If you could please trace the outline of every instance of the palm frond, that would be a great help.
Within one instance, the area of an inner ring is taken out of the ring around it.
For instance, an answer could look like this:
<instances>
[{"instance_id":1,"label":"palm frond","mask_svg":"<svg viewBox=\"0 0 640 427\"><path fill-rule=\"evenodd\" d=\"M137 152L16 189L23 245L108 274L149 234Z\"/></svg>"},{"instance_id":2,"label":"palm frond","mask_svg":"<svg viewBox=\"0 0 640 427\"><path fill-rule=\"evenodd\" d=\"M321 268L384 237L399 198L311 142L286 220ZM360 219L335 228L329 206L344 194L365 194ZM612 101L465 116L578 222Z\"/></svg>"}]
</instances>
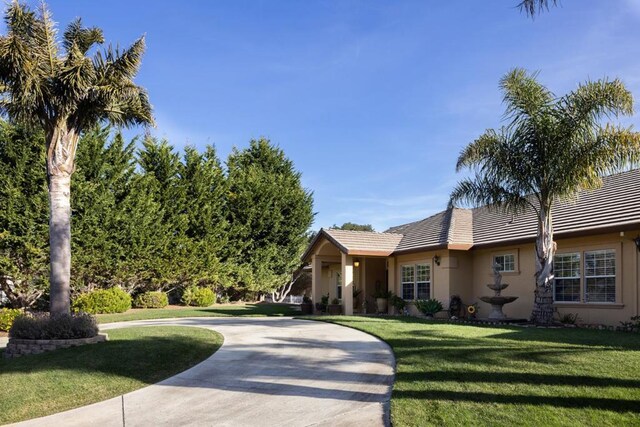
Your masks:
<instances>
[{"instance_id":1,"label":"palm frond","mask_svg":"<svg viewBox=\"0 0 640 427\"><path fill-rule=\"evenodd\" d=\"M81 18L77 18L68 25L63 35L63 45L66 51L69 52L74 49L74 47L84 55L85 55L94 44L100 44L104 43L104 39L102 30L96 27L86 28L82 27L82 23Z\"/></svg>"},{"instance_id":2,"label":"palm frond","mask_svg":"<svg viewBox=\"0 0 640 427\"><path fill-rule=\"evenodd\" d=\"M533 18L538 14L546 10L549 10L550 5L556 6L559 4L559 0L523 0L519 3L518 7L520 11Z\"/></svg>"}]
</instances>

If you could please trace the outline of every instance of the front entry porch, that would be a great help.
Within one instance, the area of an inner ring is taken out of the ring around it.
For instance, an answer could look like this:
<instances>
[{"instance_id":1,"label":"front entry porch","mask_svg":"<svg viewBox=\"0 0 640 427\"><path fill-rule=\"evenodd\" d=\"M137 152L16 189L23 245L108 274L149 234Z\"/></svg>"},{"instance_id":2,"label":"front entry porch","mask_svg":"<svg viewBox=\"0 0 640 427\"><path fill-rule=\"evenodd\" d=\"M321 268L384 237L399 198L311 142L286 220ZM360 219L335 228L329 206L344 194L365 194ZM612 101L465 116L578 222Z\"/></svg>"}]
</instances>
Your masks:
<instances>
[{"instance_id":1,"label":"front entry porch","mask_svg":"<svg viewBox=\"0 0 640 427\"><path fill-rule=\"evenodd\" d=\"M324 234L317 237L311 246L311 250L305 255L305 259L310 262L312 269L312 300L316 314L320 314L323 298L329 304L336 302L341 306L341 314L350 315L357 313L377 313L375 295L380 292L395 288L393 281L395 276L387 271L394 271L394 258L388 257L386 251L359 250L353 246L349 247L336 239L341 237L344 243L347 238L354 239L361 236L361 232L349 232L341 230L323 230Z\"/></svg>"}]
</instances>

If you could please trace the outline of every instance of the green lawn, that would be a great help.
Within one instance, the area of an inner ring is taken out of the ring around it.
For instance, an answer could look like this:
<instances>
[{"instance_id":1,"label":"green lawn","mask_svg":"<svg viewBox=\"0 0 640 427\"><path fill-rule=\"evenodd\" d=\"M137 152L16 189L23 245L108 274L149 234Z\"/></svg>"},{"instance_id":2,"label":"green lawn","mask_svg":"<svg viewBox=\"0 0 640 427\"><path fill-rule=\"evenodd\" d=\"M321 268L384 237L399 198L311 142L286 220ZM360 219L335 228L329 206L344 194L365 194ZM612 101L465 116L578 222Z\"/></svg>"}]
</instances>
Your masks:
<instances>
[{"instance_id":1,"label":"green lawn","mask_svg":"<svg viewBox=\"0 0 640 427\"><path fill-rule=\"evenodd\" d=\"M393 348L397 361L397 370L391 405L391 417L394 426L459 425L479 426L514 425L548 426L553 425L580 426L640 425L640 335L583 329L549 329L506 327L487 327L441 323L411 318L386 319L357 317L323 317L318 318L365 331L383 339Z\"/></svg>"},{"instance_id":2,"label":"green lawn","mask_svg":"<svg viewBox=\"0 0 640 427\"><path fill-rule=\"evenodd\" d=\"M108 331L110 341L104 343L60 350L16 359L5 359L0 356L0 424L8 423L46 415L114 397L162 380L178 373L205 359L217 350L223 342L223 337L215 331L191 327L136 327Z\"/></svg>"},{"instance_id":3,"label":"green lawn","mask_svg":"<svg viewBox=\"0 0 640 427\"><path fill-rule=\"evenodd\" d=\"M283 304L262 304L238 304L216 305L204 308L188 307L178 307L163 309L133 309L124 313L116 314L105 314L97 315L98 322L102 324L106 323L136 320L142 320L168 318L199 317L218 317L241 316L251 317L272 316L294 316L300 314L299 310L289 305Z\"/></svg>"}]
</instances>

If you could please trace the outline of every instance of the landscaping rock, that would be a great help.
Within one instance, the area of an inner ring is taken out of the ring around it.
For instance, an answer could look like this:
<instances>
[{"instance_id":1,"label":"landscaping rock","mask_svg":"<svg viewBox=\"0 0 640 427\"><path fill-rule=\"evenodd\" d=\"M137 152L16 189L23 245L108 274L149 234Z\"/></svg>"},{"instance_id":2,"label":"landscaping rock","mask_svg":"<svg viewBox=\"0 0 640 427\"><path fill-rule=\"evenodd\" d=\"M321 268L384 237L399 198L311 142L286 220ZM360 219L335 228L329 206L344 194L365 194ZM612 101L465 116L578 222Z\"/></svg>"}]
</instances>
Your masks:
<instances>
[{"instance_id":1,"label":"landscaping rock","mask_svg":"<svg viewBox=\"0 0 640 427\"><path fill-rule=\"evenodd\" d=\"M68 348L72 346L91 344L108 341L108 334L99 334L94 337L88 338L65 340L33 340L9 338L9 340L4 353L4 358L13 358L31 354L40 354L47 351L53 351L62 348Z\"/></svg>"}]
</instances>

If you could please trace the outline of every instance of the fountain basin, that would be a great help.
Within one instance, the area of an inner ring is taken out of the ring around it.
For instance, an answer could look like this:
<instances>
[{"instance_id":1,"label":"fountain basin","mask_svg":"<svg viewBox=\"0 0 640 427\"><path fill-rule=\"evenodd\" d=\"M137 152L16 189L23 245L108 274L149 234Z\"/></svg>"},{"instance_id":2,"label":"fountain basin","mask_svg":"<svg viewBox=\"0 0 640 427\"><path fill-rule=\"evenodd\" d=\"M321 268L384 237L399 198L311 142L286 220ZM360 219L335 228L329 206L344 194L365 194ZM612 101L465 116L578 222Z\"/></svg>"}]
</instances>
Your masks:
<instances>
[{"instance_id":1,"label":"fountain basin","mask_svg":"<svg viewBox=\"0 0 640 427\"><path fill-rule=\"evenodd\" d=\"M509 296L493 296L491 297L485 296L480 298L480 300L491 305L492 310L488 317L489 319L494 320L502 320L507 318L502 309L503 305L510 303L516 300L519 297Z\"/></svg>"},{"instance_id":2,"label":"fountain basin","mask_svg":"<svg viewBox=\"0 0 640 427\"><path fill-rule=\"evenodd\" d=\"M484 296L479 299L481 300L492 305L502 305L510 303L516 300L519 297L509 296Z\"/></svg>"}]
</instances>

